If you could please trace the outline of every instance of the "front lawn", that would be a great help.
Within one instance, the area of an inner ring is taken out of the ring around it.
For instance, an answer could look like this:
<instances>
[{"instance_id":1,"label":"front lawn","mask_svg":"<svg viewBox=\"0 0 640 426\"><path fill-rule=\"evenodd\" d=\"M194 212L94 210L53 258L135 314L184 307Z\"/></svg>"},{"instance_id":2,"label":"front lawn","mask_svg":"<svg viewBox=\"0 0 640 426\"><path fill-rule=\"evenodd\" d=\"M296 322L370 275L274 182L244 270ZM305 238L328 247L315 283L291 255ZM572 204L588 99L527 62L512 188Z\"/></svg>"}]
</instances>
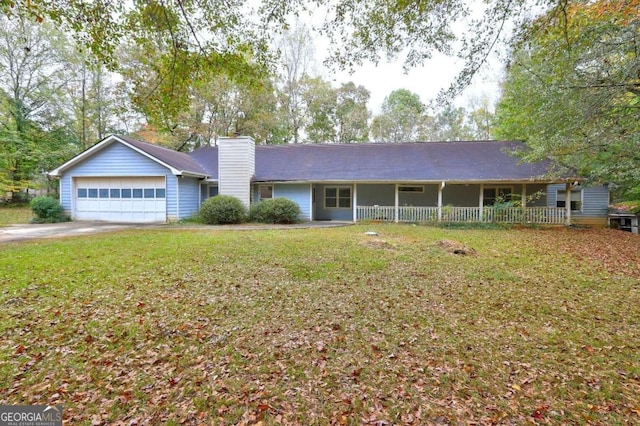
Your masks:
<instances>
[{"instance_id":1,"label":"front lawn","mask_svg":"<svg viewBox=\"0 0 640 426\"><path fill-rule=\"evenodd\" d=\"M612 230L460 230L391 225L364 225L341 228L275 231L146 230L0 246L0 404L63 404L66 424L300 424L639 424L640 416L640 237ZM378 231L378 236L364 235L368 230Z\"/></svg>"},{"instance_id":2,"label":"front lawn","mask_svg":"<svg viewBox=\"0 0 640 426\"><path fill-rule=\"evenodd\" d=\"M14 224L22 224L29 223L33 216L31 209L27 206L2 206L0 209L0 226L4 226Z\"/></svg>"}]
</instances>

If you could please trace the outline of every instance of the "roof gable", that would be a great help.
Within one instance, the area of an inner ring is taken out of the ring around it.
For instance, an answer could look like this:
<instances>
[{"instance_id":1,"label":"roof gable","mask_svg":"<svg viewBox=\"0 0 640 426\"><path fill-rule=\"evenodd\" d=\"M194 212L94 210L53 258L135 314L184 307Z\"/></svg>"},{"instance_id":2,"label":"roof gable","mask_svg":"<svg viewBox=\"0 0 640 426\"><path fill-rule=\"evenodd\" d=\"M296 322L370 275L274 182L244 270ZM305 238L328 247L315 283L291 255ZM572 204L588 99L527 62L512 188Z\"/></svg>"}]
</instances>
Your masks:
<instances>
[{"instance_id":1,"label":"roof gable","mask_svg":"<svg viewBox=\"0 0 640 426\"><path fill-rule=\"evenodd\" d=\"M191 175L201 177L206 177L207 173L203 167L189 155L184 153L127 137L111 135L74 157L49 173L51 176L60 176L69 168L76 165L98 153L108 146L114 143L120 143L148 158L167 168L175 175Z\"/></svg>"}]
</instances>

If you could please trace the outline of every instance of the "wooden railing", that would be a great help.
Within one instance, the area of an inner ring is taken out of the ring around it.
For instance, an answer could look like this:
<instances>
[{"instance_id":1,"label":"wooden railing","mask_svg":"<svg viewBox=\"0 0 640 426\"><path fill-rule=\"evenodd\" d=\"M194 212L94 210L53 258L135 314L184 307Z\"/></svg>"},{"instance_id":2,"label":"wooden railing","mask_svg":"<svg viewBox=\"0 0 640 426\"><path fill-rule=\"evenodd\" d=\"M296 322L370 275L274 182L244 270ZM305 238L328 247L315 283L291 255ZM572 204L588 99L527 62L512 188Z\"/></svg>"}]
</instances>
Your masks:
<instances>
[{"instance_id":1,"label":"wooden railing","mask_svg":"<svg viewBox=\"0 0 640 426\"><path fill-rule=\"evenodd\" d=\"M484 222L507 223L556 224L565 224L565 209L549 207L486 207L482 208L476 207L462 207L442 206L440 213L438 207L397 206L398 222L434 222L438 221L447 222ZM357 220L375 220L389 222L396 222L396 206L357 206Z\"/></svg>"}]
</instances>

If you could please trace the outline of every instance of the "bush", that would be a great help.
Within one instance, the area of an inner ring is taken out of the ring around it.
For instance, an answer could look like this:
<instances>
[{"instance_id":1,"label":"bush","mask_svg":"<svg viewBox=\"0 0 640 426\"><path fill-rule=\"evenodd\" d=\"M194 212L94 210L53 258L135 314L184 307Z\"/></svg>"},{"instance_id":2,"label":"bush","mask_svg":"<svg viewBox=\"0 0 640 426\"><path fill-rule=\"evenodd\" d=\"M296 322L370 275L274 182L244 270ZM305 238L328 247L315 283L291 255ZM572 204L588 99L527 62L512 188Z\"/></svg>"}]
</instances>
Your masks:
<instances>
[{"instance_id":1,"label":"bush","mask_svg":"<svg viewBox=\"0 0 640 426\"><path fill-rule=\"evenodd\" d=\"M251 206L250 213L250 220L254 222L282 224L296 223L301 212L297 203L285 198L274 198L263 200Z\"/></svg>"},{"instance_id":2,"label":"bush","mask_svg":"<svg viewBox=\"0 0 640 426\"><path fill-rule=\"evenodd\" d=\"M209 224L234 224L241 223L246 220L246 208L239 199L232 196L222 195L217 195L206 200L202 205L199 212L199 216L204 223Z\"/></svg>"},{"instance_id":3,"label":"bush","mask_svg":"<svg viewBox=\"0 0 640 426\"><path fill-rule=\"evenodd\" d=\"M45 196L41 196L32 199L30 203L30 207L35 217L32 222L39 223L52 223L69 221L69 219L65 214L64 216L63 208L58 201L50 197Z\"/></svg>"}]
</instances>

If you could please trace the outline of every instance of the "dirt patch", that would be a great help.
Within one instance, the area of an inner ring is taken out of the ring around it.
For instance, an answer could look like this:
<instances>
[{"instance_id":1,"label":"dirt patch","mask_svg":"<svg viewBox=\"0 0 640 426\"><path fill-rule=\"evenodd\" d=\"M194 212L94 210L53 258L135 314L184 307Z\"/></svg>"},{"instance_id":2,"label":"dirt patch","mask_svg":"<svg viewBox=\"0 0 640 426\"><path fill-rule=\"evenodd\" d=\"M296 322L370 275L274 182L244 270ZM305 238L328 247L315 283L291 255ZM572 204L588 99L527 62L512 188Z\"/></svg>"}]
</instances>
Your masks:
<instances>
[{"instance_id":1,"label":"dirt patch","mask_svg":"<svg viewBox=\"0 0 640 426\"><path fill-rule=\"evenodd\" d=\"M365 241L363 243L366 247L374 249L383 249L390 250L395 248L393 245L381 239L377 238L373 238Z\"/></svg>"},{"instance_id":2,"label":"dirt patch","mask_svg":"<svg viewBox=\"0 0 640 426\"><path fill-rule=\"evenodd\" d=\"M437 242L437 246L443 250L449 253L456 255L460 255L464 256L468 255L470 256L474 256L478 253L474 249L463 244L457 241L452 240L448 240L444 239L446 240L441 240Z\"/></svg>"}]
</instances>

